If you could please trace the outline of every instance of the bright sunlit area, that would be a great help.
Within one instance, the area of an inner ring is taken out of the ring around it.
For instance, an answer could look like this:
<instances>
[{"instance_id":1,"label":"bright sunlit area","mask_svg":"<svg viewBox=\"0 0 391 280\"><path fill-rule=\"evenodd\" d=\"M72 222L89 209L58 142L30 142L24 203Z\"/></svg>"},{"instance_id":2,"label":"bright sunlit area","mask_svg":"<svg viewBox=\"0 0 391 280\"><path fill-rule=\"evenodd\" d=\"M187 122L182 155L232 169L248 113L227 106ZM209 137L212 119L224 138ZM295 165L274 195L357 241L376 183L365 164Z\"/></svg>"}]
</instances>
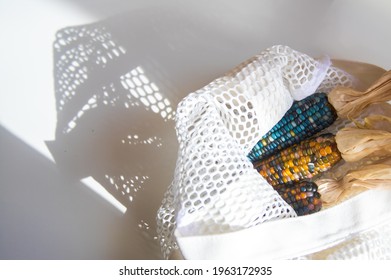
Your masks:
<instances>
[{"instance_id":1,"label":"bright sunlit area","mask_svg":"<svg viewBox=\"0 0 391 280\"><path fill-rule=\"evenodd\" d=\"M184 97L208 84L242 62L273 45L284 44L315 57L325 54L333 58L361 61L390 69L389 11L383 7L391 7L387 1L319 1L303 0L291 1L247 0L243 1L117 0L0 0L0 246L0 259L163 259L161 245L158 240L156 215L165 194L173 179L179 146L175 127L176 107Z\"/></svg>"},{"instance_id":2,"label":"bright sunlit area","mask_svg":"<svg viewBox=\"0 0 391 280\"><path fill-rule=\"evenodd\" d=\"M137 38L122 43L114 33L122 26L109 26L111 14L120 12L117 8L101 10L109 1L98 1L93 9L94 3L79 1L17 1L0 2L1 32L7 42L0 45L1 61L0 71L2 86L0 108L1 132L1 211L0 258L155 258L160 258L156 238L155 215L163 193L169 182L170 171L165 173L164 179L156 177L155 165L147 162L154 156L161 157L174 143L173 107L171 102L136 61L131 59L139 53L127 54L127 50ZM129 8L140 8L142 1L135 1ZM153 190L157 179L164 184ZM156 193L156 197L148 198L151 194ZM173 168L171 155L171 165L165 168Z\"/></svg>"}]
</instances>

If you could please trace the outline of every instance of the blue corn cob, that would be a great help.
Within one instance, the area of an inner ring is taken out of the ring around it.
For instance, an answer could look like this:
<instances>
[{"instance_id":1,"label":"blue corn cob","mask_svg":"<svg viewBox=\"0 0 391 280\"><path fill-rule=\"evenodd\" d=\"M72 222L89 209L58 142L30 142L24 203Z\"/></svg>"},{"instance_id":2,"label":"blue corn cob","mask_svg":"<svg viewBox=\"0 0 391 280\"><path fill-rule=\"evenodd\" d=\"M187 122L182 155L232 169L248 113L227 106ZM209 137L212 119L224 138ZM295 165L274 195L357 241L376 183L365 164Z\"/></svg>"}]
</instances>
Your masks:
<instances>
[{"instance_id":1,"label":"blue corn cob","mask_svg":"<svg viewBox=\"0 0 391 280\"><path fill-rule=\"evenodd\" d=\"M337 116L335 109L328 101L327 95L324 93L315 93L300 101L295 101L292 106L278 123L267 133L261 138L248 155L248 158L253 162L262 160L282 150L314 135L332 124L336 120Z\"/></svg>"}]
</instances>

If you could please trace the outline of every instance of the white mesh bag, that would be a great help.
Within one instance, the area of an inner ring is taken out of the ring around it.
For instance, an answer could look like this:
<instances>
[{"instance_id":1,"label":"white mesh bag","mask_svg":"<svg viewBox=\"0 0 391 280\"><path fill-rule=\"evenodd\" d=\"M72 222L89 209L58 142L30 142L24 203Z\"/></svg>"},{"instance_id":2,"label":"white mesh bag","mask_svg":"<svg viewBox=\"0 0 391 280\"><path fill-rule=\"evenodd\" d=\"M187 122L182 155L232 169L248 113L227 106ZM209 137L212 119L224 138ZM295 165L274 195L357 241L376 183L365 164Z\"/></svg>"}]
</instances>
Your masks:
<instances>
[{"instance_id":1,"label":"white mesh bag","mask_svg":"<svg viewBox=\"0 0 391 280\"><path fill-rule=\"evenodd\" d=\"M390 230L390 226L377 227L389 221L391 209L387 202L391 198L390 191L372 191L339 206L304 217L297 217L293 210L253 167L246 155L260 138L280 120L295 100L300 100L317 91L328 92L337 85L352 86L354 82L353 77L331 65L330 59L326 57L317 60L284 46L273 46L235 68L222 77L215 80L203 88L187 96L178 106L176 114L176 127L179 144L178 158L173 181L169 187L157 215L158 233L164 257L168 258L173 251L179 248L184 258L189 259L260 258L317 258L317 253L338 243L340 247L325 253L324 258L345 258L343 251L353 251L354 244L364 244L354 234L360 233L382 240L382 236L373 237L375 233L367 233L368 228L382 233ZM367 211L360 211L375 202L380 206ZM350 238L356 238L356 243L342 244ZM343 246L351 246L345 250ZM362 215L356 213L366 212Z\"/></svg>"}]
</instances>

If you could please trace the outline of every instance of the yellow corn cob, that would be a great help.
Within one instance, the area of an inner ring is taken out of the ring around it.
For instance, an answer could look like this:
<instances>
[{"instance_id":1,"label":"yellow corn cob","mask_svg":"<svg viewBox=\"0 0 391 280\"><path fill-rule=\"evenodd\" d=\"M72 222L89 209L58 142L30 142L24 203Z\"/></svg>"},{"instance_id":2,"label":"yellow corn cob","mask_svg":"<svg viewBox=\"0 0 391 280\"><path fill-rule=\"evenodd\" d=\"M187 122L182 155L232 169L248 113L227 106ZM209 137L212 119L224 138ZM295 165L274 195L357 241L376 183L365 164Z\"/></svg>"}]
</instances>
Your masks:
<instances>
[{"instance_id":1,"label":"yellow corn cob","mask_svg":"<svg viewBox=\"0 0 391 280\"><path fill-rule=\"evenodd\" d=\"M320 173L328 170L341 159L341 155L337 148L334 135L330 134L323 134L323 135L305 140L265 159L254 163L254 166L261 175L273 186L280 184L284 184L312 178Z\"/></svg>"}]
</instances>

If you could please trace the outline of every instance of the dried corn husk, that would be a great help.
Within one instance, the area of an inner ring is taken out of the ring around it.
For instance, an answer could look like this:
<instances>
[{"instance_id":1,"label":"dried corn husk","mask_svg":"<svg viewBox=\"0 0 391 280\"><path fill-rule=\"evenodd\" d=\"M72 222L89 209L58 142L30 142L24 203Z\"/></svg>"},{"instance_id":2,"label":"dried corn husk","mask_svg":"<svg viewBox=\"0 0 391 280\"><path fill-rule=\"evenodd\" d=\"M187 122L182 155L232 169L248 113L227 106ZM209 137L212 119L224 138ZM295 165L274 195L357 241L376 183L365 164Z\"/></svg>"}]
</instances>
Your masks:
<instances>
[{"instance_id":1,"label":"dried corn husk","mask_svg":"<svg viewBox=\"0 0 391 280\"><path fill-rule=\"evenodd\" d=\"M315 182L318 186L318 191L321 195L323 204L326 207L330 207L364 191L376 188L391 188L391 158L387 158L381 162L361 167L360 169L348 172L344 178L340 180L328 179L321 179Z\"/></svg>"},{"instance_id":2,"label":"dried corn husk","mask_svg":"<svg viewBox=\"0 0 391 280\"><path fill-rule=\"evenodd\" d=\"M370 87L364 92L357 91L353 89L344 87L337 87L331 91L328 97L330 102L336 110L339 117L342 118L354 119L370 104L374 103L383 102L391 100L391 71L387 71Z\"/></svg>"},{"instance_id":3,"label":"dried corn husk","mask_svg":"<svg viewBox=\"0 0 391 280\"><path fill-rule=\"evenodd\" d=\"M391 104L386 102L381 102L383 103L378 103L369 105L366 109L365 108L361 114L359 119L362 119L369 116L376 115L381 115L389 117L391 117Z\"/></svg>"},{"instance_id":4,"label":"dried corn husk","mask_svg":"<svg viewBox=\"0 0 391 280\"><path fill-rule=\"evenodd\" d=\"M391 117L383 115L372 115L365 118L364 117L364 122L363 124L357 123L356 124L358 127L377 130L382 130L386 131L391 132Z\"/></svg>"},{"instance_id":5,"label":"dried corn husk","mask_svg":"<svg viewBox=\"0 0 391 280\"><path fill-rule=\"evenodd\" d=\"M374 164L378 163L383 160L384 160L384 157L368 157L355 162L347 162L343 160L340 161L327 172L323 174L320 178L325 179L329 179L340 180L349 172L355 170L357 170L365 166Z\"/></svg>"},{"instance_id":6,"label":"dried corn husk","mask_svg":"<svg viewBox=\"0 0 391 280\"><path fill-rule=\"evenodd\" d=\"M345 161L350 162L358 161L364 158L369 157L384 157L391 156L391 132L384 130L366 129L354 127L347 127L340 130L336 135L336 140L338 149L341 153L342 157ZM381 120L385 120L389 122L391 119L389 118L385 118Z\"/></svg>"}]
</instances>

